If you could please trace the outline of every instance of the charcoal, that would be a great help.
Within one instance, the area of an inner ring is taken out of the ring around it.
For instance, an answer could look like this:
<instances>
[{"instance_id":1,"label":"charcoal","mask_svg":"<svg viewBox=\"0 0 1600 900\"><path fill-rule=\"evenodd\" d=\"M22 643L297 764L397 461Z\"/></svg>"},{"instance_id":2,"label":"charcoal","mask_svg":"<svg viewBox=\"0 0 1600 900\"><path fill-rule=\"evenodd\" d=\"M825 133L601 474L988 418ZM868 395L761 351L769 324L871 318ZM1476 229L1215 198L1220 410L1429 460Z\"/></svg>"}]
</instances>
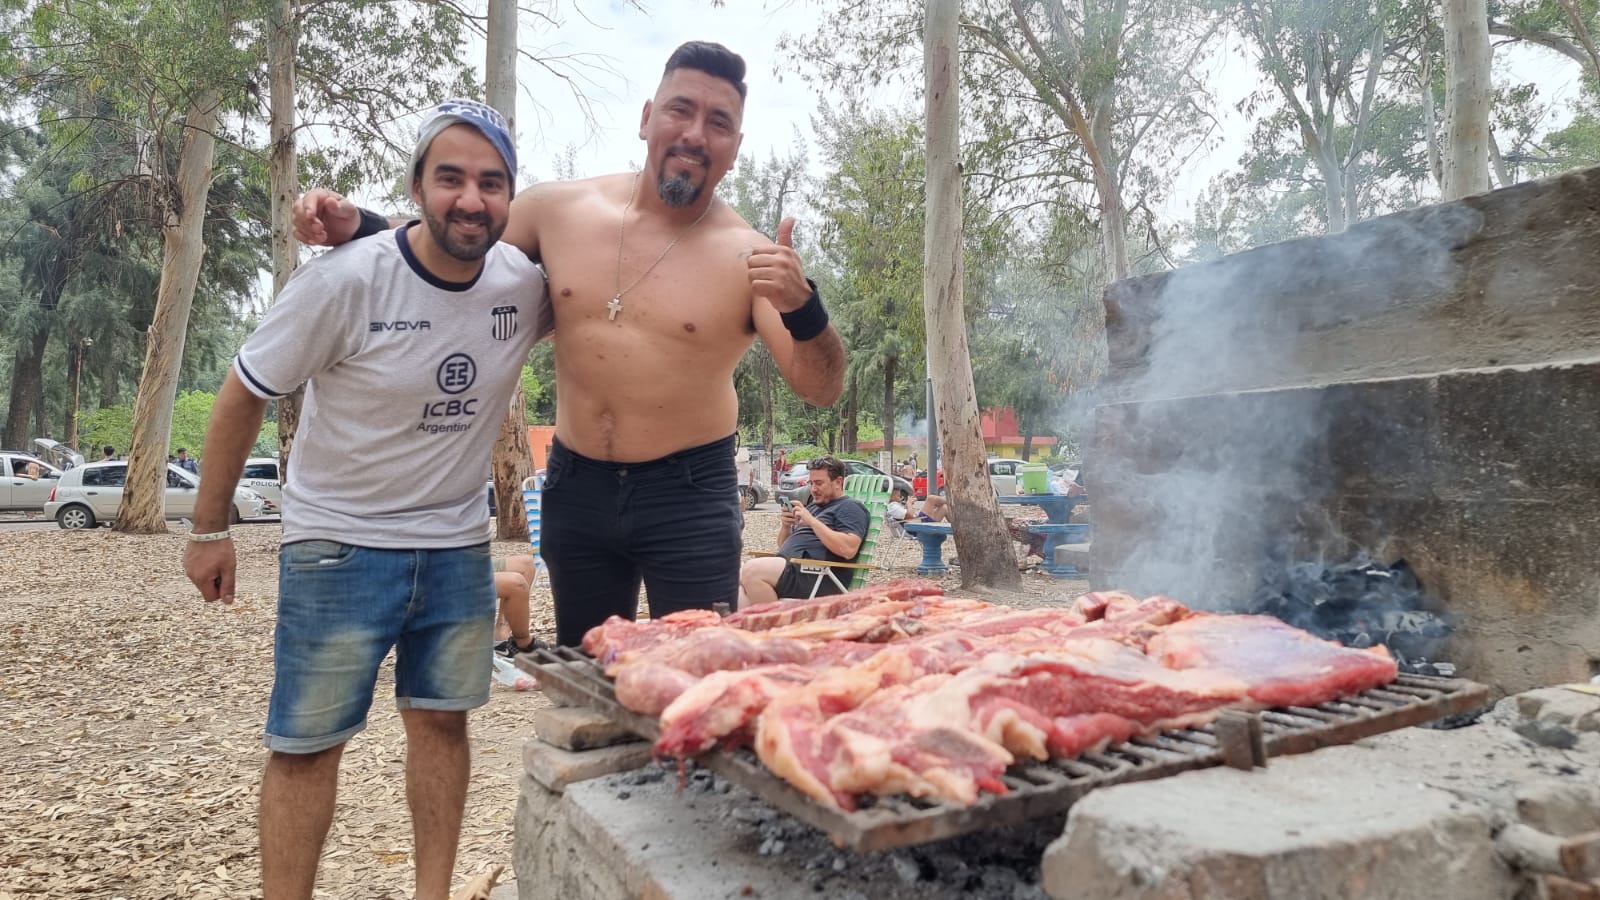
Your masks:
<instances>
[{"instance_id":1,"label":"charcoal","mask_svg":"<svg viewBox=\"0 0 1600 900\"><path fill-rule=\"evenodd\" d=\"M1328 640L1359 649L1381 645L1389 649L1405 673L1453 676L1455 666L1431 660L1444 648L1454 628L1449 618L1428 608L1429 600L1416 574L1403 559L1385 566L1362 554L1349 561L1328 566L1316 564L1270 565L1262 575L1261 583L1244 611L1272 616Z\"/></svg>"},{"instance_id":2,"label":"charcoal","mask_svg":"<svg viewBox=\"0 0 1600 900\"><path fill-rule=\"evenodd\" d=\"M889 858L890 863L898 879L907 884L914 884L921 880L921 868L916 861L901 853L894 853Z\"/></svg>"}]
</instances>

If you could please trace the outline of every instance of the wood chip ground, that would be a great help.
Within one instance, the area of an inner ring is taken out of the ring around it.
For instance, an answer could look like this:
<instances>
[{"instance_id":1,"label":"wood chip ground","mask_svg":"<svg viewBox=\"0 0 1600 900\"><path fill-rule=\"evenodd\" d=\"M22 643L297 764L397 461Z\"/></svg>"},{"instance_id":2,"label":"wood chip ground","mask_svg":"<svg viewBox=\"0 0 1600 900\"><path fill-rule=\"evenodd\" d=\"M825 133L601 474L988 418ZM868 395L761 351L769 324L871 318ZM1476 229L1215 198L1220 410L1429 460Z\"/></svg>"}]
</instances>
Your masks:
<instances>
[{"instance_id":1,"label":"wood chip ground","mask_svg":"<svg viewBox=\"0 0 1600 900\"><path fill-rule=\"evenodd\" d=\"M127 536L105 530L77 531L0 526L0 841L0 898L259 898L255 819L260 774L266 755L260 740L271 684L279 526L251 523L238 528L238 601L231 606L205 605L181 573L183 541L176 524L169 535ZM393 694L392 656L380 674L368 728L350 742L342 765L338 808L322 859L317 898L410 898L413 880L410 825L404 794L404 742ZM516 692L495 683L489 705L472 714L473 769L457 868L457 884L509 862L521 749L542 694ZM1021 606L1064 604L1088 588L1085 583L1029 573L1020 594L985 595L985 599ZM747 513L746 547L770 550L779 525L776 511L763 509ZM874 581L910 576L921 551L909 539L891 548ZM532 607L536 635L554 636L548 586L538 586ZM523 545L496 541L496 556L517 553ZM948 591L959 592L959 576L942 579Z\"/></svg>"}]
</instances>

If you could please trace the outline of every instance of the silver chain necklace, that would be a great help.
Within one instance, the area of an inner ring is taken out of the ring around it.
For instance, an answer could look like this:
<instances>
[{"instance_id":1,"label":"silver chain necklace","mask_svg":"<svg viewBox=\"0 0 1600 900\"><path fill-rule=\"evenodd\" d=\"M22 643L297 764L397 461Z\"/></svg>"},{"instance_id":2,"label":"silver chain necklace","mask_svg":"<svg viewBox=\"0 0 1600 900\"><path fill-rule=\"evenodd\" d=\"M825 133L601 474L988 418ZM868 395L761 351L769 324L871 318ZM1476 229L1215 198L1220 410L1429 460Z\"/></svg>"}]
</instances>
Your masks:
<instances>
[{"instance_id":1,"label":"silver chain necklace","mask_svg":"<svg viewBox=\"0 0 1600 900\"><path fill-rule=\"evenodd\" d=\"M616 271L616 293L606 304L608 311L608 321L615 321L619 313L623 311L622 296L638 285L658 265L680 240L696 227L705 217L715 202L714 196L699 216L665 247L654 261L631 283L625 288L621 286L621 270L623 250L625 238L626 216L636 198L639 182L642 178L642 174L635 177L629 199L624 209L622 220L619 230Z\"/></svg>"}]
</instances>

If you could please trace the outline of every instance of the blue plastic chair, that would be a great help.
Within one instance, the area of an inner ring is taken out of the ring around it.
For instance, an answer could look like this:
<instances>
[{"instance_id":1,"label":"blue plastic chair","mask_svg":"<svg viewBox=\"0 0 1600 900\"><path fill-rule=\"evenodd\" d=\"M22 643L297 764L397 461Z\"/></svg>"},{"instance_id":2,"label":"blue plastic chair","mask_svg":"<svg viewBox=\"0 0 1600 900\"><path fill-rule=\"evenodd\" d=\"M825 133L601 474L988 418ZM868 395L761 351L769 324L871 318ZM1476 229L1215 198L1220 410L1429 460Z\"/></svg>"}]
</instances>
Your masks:
<instances>
[{"instance_id":1,"label":"blue plastic chair","mask_svg":"<svg viewBox=\"0 0 1600 900\"><path fill-rule=\"evenodd\" d=\"M544 476L536 475L524 480L522 484L522 497L529 534L530 550L536 561L536 570L535 583L548 579L540 548L541 522L541 501Z\"/></svg>"}]
</instances>

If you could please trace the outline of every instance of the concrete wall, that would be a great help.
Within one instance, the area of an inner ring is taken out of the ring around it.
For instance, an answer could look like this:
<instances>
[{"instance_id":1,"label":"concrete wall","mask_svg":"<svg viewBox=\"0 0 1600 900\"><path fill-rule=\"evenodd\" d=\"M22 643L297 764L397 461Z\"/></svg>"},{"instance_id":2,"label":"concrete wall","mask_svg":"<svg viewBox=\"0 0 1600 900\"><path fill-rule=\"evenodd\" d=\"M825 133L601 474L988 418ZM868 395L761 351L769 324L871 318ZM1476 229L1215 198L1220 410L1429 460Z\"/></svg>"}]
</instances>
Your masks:
<instances>
[{"instance_id":1,"label":"concrete wall","mask_svg":"<svg viewBox=\"0 0 1600 900\"><path fill-rule=\"evenodd\" d=\"M1112 402L1098 409L1087 470L1095 495L1092 576L1096 586L1162 592L1205 606L1235 609L1276 565L1319 560L1342 562L1363 549L1385 562L1405 557L1445 608L1463 616L1452 654L1468 675L1510 691L1589 676L1600 663L1600 269L1592 261L1600 239L1600 169L1360 224L1343 235L1265 247L1202 266L1113 285L1106 294Z\"/></svg>"},{"instance_id":2,"label":"concrete wall","mask_svg":"<svg viewBox=\"0 0 1600 900\"><path fill-rule=\"evenodd\" d=\"M1600 167L1356 224L1341 235L1286 242L1235 254L1214 262L1113 284L1105 294L1109 365L1105 388L1111 401L1433 373L1455 369L1587 358L1600 354L1600 270L1593 262L1600 235Z\"/></svg>"}]
</instances>

